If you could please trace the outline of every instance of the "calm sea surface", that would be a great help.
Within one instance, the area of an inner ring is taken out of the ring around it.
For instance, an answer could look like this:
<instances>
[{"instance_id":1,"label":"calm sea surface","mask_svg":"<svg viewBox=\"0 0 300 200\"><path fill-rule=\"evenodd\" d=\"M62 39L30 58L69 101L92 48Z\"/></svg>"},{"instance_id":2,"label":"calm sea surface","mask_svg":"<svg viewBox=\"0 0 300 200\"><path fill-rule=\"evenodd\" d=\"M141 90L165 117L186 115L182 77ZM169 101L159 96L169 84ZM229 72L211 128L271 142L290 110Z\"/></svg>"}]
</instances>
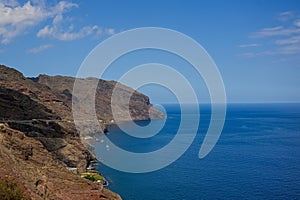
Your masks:
<instances>
[{"instance_id":1,"label":"calm sea surface","mask_svg":"<svg viewBox=\"0 0 300 200\"><path fill-rule=\"evenodd\" d=\"M135 174L120 172L110 168L100 163L97 168L103 173L110 183L108 188L120 194L124 200L179 200L218 199L300 199L300 104L230 104L227 109L227 114L224 129L218 142L210 154L202 160L198 159L198 153L210 121L210 109L208 105L201 106L201 118L197 135L193 143L181 158L167 167L155 172L140 174ZM146 139L133 138L124 133L115 125L110 126L108 136L115 144L124 149L134 152L147 152L157 150L168 144L174 137L179 126L181 115L179 105L165 105L168 116L165 126L156 136ZM190 123L194 122L193 110L186 116L190 118ZM150 122L140 120L139 125L144 126ZM102 145L99 141L96 145L95 153L100 155L97 146ZM186 134L190 134L188 127L186 127Z\"/></svg>"}]
</instances>

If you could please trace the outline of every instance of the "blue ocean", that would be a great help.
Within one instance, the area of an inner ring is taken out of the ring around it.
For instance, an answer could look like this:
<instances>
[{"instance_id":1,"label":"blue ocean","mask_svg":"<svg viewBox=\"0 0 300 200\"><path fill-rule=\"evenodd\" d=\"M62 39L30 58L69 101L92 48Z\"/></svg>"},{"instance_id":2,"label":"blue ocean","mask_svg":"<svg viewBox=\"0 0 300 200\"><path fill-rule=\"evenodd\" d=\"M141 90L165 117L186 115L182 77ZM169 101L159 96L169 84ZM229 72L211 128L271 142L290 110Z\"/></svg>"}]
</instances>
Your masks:
<instances>
[{"instance_id":1,"label":"blue ocean","mask_svg":"<svg viewBox=\"0 0 300 200\"><path fill-rule=\"evenodd\" d=\"M97 169L102 172L109 183L108 188L120 194L124 200L167 200L230 199L300 199L300 104L228 104L224 128L218 142L211 152L204 159L199 159L198 154L210 122L211 109L209 105L200 105L201 114L197 136L187 151L177 160L170 165L160 170L143 174L121 172L99 163ZM143 139L130 137L126 134L115 124L108 127L109 132L107 136L112 142L121 148L134 152L144 152L157 150L165 146L173 139L180 124L181 114L179 104L164 105L168 117L164 126L160 133L153 137ZM193 109L189 112L190 123L194 123ZM137 121L137 125L146 126L150 121ZM95 143L95 153L100 155L98 147L102 143ZM189 134L188 127L185 134Z\"/></svg>"}]
</instances>

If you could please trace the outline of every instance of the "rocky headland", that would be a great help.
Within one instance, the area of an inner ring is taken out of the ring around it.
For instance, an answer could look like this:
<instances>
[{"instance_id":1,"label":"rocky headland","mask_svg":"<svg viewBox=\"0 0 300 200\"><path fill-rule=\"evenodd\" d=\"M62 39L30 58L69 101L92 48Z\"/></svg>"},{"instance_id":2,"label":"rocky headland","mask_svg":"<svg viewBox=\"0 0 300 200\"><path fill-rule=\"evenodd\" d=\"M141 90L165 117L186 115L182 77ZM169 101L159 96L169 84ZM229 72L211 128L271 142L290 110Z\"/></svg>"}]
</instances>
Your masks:
<instances>
[{"instance_id":1,"label":"rocky headland","mask_svg":"<svg viewBox=\"0 0 300 200\"><path fill-rule=\"evenodd\" d=\"M76 78L70 77L41 75L35 78L25 78L22 73L12 68L0 64L0 162L0 180L6 180L10 181L23 191L25 198L34 199L121 199L119 195L106 189L101 185L80 177L80 173L85 172L87 167L95 158L92 152L81 141L80 136L81 132L76 129L73 120L72 111L73 85ZM131 118L135 120L140 120L164 117L162 113L154 108L151 104L148 97L123 85L122 90L118 91L120 95L125 95L132 94L129 105ZM105 124L111 122L113 119L111 108L111 95L116 82L114 81L106 81L99 79L96 91L96 97L95 102L96 112L100 125L105 128ZM113 106L118 106L118 113L127 112L121 102ZM87 129L93 129L87 123ZM84 81L89 81L92 79L81 79ZM151 109L151 117L148 111Z\"/></svg>"}]
</instances>

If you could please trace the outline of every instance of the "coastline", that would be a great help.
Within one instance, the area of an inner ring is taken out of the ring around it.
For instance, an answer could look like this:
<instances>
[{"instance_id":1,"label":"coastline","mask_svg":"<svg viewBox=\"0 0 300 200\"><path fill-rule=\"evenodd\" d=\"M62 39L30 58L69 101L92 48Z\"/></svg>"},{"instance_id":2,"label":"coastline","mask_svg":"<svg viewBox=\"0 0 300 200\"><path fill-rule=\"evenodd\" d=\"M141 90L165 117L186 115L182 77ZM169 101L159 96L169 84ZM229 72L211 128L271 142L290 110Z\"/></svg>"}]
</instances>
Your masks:
<instances>
[{"instance_id":1,"label":"coastline","mask_svg":"<svg viewBox=\"0 0 300 200\"><path fill-rule=\"evenodd\" d=\"M98 174L101 178L98 180L92 181L94 182L99 183L106 187L107 186L109 186L109 183L103 174L98 170L97 170L95 166L97 166L97 165L99 161L95 158L89 162L85 173L81 173L81 175L84 179L85 177L83 176L93 175L97 176Z\"/></svg>"}]
</instances>

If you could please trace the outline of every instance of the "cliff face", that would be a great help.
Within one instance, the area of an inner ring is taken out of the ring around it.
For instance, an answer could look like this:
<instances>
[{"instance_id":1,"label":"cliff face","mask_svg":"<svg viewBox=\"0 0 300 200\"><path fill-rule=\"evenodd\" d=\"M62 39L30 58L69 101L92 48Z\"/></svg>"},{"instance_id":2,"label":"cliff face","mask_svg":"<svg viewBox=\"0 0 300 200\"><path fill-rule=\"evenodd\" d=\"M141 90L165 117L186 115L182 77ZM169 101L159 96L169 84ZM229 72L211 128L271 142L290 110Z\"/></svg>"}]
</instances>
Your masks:
<instances>
[{"instance_id":1,"label":"cliff face","mask_svg":"<svg viewBox=\"0 0 300 200\"><path fill-rule=\"evenodd\" d=\"M65 165L69 167L76 167L83 172L87 165L88 160L92 157L81 142L74 125L71 121L63 120L61 119L67 119L70 115L71 109L69 105L65 103L63 97L56 94L47 86L32 81L26 78L19 72L11 68L0 66L0 120L7 123L13 129L23 132L27 137L31 137L41 142L49 153L56 157Z\"/></svg>"},{"instance_id":2,"label":"cliff face","mask_svg":"<svg viewBox=\"0 0 300 200\"><path fill-rule=\"evenodd\" d=\"M111 105L111 98L114 88L117 87L116 93L118 97L123 97L130 99L129 104L129 110L130 116L126 115L128 111L126 107L124 102L122 102L120 98L112 106L114 106L121 120L140 120L155 119L164 117L163 113L158 110L151 105L148 97L128 87L118 83L114 81L106 81L101 79L91 78L85 79L80 79L83 83L92 85L95 81L99 83L98 84L96 89L96 93L95 102L96 112L98 119L103 121L110 122L114 117L112 113ZM71 106L72 96L73 87L75 79L74 77L54 76L41 75L33 80L37 82L46 85L58 94L64 96L65 99L67 99L68 105ZM152 111L149 113L150 109Z\"/></svg>"}]
</instances>

